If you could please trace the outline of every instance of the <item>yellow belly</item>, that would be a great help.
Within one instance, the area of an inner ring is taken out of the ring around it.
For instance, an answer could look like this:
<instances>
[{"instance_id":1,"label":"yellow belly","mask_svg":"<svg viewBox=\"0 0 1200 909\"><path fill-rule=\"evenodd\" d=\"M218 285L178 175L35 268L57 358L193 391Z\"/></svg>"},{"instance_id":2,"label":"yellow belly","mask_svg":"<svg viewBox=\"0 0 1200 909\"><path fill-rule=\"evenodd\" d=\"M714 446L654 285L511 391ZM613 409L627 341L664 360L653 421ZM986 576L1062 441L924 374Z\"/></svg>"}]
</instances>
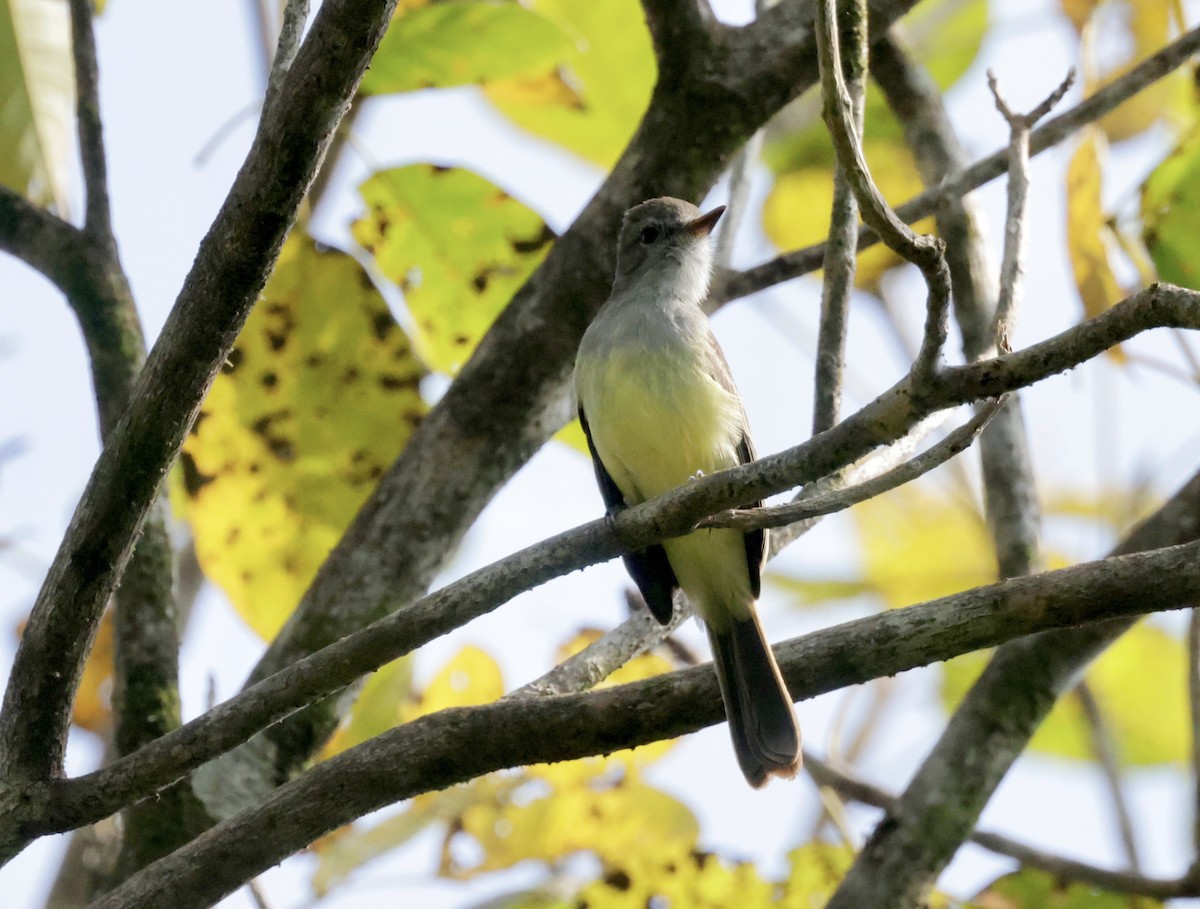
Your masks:
<instances>
[{"instance_id":1,"label":"yellow belly","mask_svg":"<svg viewBox=\"0 0 1200 909\"><path fill-rule=\"evenodd\" d=\"M652 356L642 352L632 356L611 355L597 369L581 394L596 451L629 505L638 504L684 484L698 473L710 473L739 464L737 449L743 430L740 402L687 357ZM743 533L730 530L704 530L663 542L677 579L704 620L720 632L732 618L746 618L752 603Z\"/></svg>"}]
</instances>

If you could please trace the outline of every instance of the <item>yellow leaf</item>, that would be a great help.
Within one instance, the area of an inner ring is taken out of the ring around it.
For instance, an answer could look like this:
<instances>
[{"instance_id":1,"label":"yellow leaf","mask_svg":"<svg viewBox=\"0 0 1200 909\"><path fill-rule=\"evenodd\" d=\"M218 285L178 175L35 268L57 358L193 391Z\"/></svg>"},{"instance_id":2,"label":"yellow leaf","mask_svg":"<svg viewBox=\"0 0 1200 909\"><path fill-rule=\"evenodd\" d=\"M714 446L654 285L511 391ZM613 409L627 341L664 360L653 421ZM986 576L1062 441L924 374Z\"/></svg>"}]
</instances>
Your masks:
<instances>
[{"instance_id":1,"label":"yellow leaf","mask_svg":"<svg viewBox=\"0 0 1200 909\"><path fill-rule=\"evenodd\" d=\"M61 217L69 215L69 191L72 172L75 105L75 88L68 3L57 0L0 0L0 183L40 205L52 206Z\"/></svg>"},{"instance_id":2,"label":"yellow leaf","mask_svg":"<svg viewBox=\"0 0 1200 909\"><path fill-rule=\"evenodd\" d=\"M500 667L489 654L475 646L465 646L445 665L421 693L401 706L400 718L404 722L451 707L473 706L492 702L504 695L504 682Z\"/></svg>"},{"instance_id":3,"label":"yellow leaf","mask_svg":"<svg viewBox=\"0 0 1200 909\"><path fill-rule=\"evenodd\" d=\"M395 726L401 721L402 706L412 695L412 660L408 657L403 657L380 668L369 677L355 700L348 717L322 749L320 759L323 760L368 740Z\"/></svg>"},{"instance_id":4,"label":"yellow leaf","mask_svg":"<svg viewBox=\"0 0 1200 909\"><path fill-rule=\"evenodd\" d=\"M1164 77L1129 99L1100 119L1099 125L1110 141L1117 142L1140 134L1166 115L1171 115L1187 103L1187 84L1181 71ZM1085 93L1089 96L1117 79L1167 44L1171 36L1169 3L1158 0L1133 0L1124 4L1128 9L1125 19L1132 42L1132 56L1125 61L1109 67Z\"/></svg>"},{"instance_id":5,"label":"yellow leaf","mask_svg":"<svg viewBox=\"0 0 1200 909\"><path fill-rule=\"evenodd\" d=\"M981 909L1159 909L1163 905L1160 901L1143 896L1105 891L1086 884L1062 879L1045 871L1029 868L1025 868L1000 878L972 899L972 905Z\"/></svg>"},{"instance_id":6,"label":"yellow leaf","mask_svg":"<svg viewBox=\"0 0 1200 909\"><path fill-rule=\"evenodd\" d=\"M864 559L864 575L890 608L901 607L951 594L997 580L997 570L990 538L980 517L960 504L935 497L919 488L909 485L865 502L853 509Z\"/></svg>"},{"instance_id":7,"label":"yellow leaf","mask_svg":"<svg viewBox=\"0 0 1200 909\"><path fill-rule=\"evenodd\" d=\"M553 235L538 215L479 175L461 169L416 165L378 172L361 185L360 191L370 211L352 226L355 239L372 254L383 274L400 287L415 325L415 342L424 361L436 370L453 374L460 368L500 312L548 252Z\"/></svg>"},{"instance_id":8,"label":"yellow leaf","mask_svg":"<svg viewBox=\"0 0 1200 909\"><path fill-rule=\"evenodd\" d=\"M1144 227L1144 239L1160 279L1195 289L1200 288L1200 238L1195 228L1197 213L1200 209L1200 130L1193 130L1182 138L1170 155L1160 163L1147 178L1142 188L1142 219Z\"/></svg>"},{"instance_id":9,"label":"yellow leaf","mask_svg":"<svg viewBox=\"0 0 1200 909\"><path fill-rule=\"evenodd\" d=\"M524 788L516 791L512 801L494 806L479 802L463 812L459 837L473 839L475 847L471 852L483 856L478 864L456 868L456 876L465 877L508 867L529 859L552 862L579 852L592 852L602 859L618 860L629 853L658 849L663 843L678 842L686 849L695 848L699 828L690 810L671 796L643 784L623 781L609 782L593 775L581 778L576 785L560 784L549 788L534 774Z\"/></svg>"},{"instance_id":10,"label":"yellow leaf","mask_svg":"<svg viewBox=\"0 0 1200 909\"><path fill-rule=\"evenodd\" d=\"M533 0L531 7L559 25L575 40L563 63L540 78L485 85L485 93L500 112L522 128L558 144L605 169L611 167L628 142L648 104L656 73L655 61L641 6L636 0L607 0L599 4L588 0Z\"/></svg>"},{"instance_id":11,"label":"yellow leaf","mask_svg":"<svg viewBox=\"0 0 1200 909\"><path fill-rule=\"evenodd\" d=\"M659 843L654 849L630 850L615 861L605 864L603 877L584 887L577 897L577 904L594 909L642 909L659 905L692 909L761 909L776 905L774 884L762 878L754 866L746 863L732 863L714 854L687 849L676 843Z\"/></svg>"},{"instance_id":12,"label":"yellow leaf","mask_svg":"<svg viewBox=\"0 0 1200 909\"><path fill-rule=\"evenodd\" d=\"M833 192L833 170L830 166L812 166L782 174L778 177L764 205L763 226L768 237L779 249L792 250L823 241L828 234ZM884 196L894 203L920 193L922 185L908 150L901 143L883 140L867 143L866 151L871 173ZM903 263L901 259L880 243L858 255L856 287L873 292L886 270ZM933 219L927 219L913 226L916 231L933 231Z\"/></svg>"},{"instance_id":13,"label":"yellow leaf","mask_svg":"<svg viewBox=\"0 0 1200 909\"><path fill-rule=\"evenodd\" d=\"M785 893L781 905L787 909L817 909L824 906L842 880L853 861L854 851L846 846L814 841L788 853L790 871L785 886Z\"/></svg>"},{"instance_id":14,"label":"yellow leaf","mask_svg":"<svg viewBox=\"0 0 1200 909\"><path fill-rule=\"evenodd\" d=\"M1088 128L1072 157L1067 170L1067 234L1068 252L1085 316L1091 318L1101 314L1125 296L1112 270L1104 234L1106 221L1102 205L1102 173L1099 132Z\"/></svg>"},{"instance_id":15,"label":"yellow leaf","mask_svg":"<svg viewBox=\"0 0 1200 909\"><path fill-rule=\"evenodd\" d=\"M590 458L590 451L587 444L586 438L578 419L573 419L556 433L553 438L559 442L576 450Z\"/></svg>"},{"instance_id":16,"label":"yellow leaf","mask_svg":"<svg viewBox=\"0 0 1200 909\"><path fill-rule=\"evenodd\" d=\"M1186 701L1186 658L1183 643L1152 624L1143 623L1135 626L1102 654L1085 675L1114 741L1119 759L1126 764L1151 765L1185 760L1189 738ZM1031 741L1032 750L1076 760L1094 759L1091 734L1077 696L1070 692L1058 702ZM944 664L942 698L948 710L953 710L987 663L987 655L975 652Z\"/></svg>"},{"instance_id":17,"label":"yellow leaf","mask_svg":"<svg viewBox=\"0 0 1200 909\"><path fill-rule=\"evenodd\" d=\"M271 638L291 613L320 565L385 470L391 465L426 410L418 392L423 370L383 300L358 263L344 253L319 248L311 239L294 234L285 244L274 272L202 408L182 453L182 492L176 490L176 504L192 524L198 558L207 575L222 587L241 616L262 637Z\"/></svg>"},{"instance_id":18,"label":"yellow leaf","mask_svg":"<svg viewBox=\"0 0 1200 909\"><path fill-rule=\"evenodd\" d=\"M1060 7L1077 31L1081 31L1090 19L1095 10L1104 0L1060 0Z\"/></svg>"},{"instance_id":19,"label":"yellow leaf","mask_svg":"<svg viewBox=\"0 0 1200 909\"><path fill-rule=\"evenodd\" d=\"M111 731L113 722L111 704L113 677L113 656L114 648L112 615L111 610L105 612L99 625L93 645L85 663L83 674L72 707L72 721L74 725L106 738Z\"/></svg>"}]
</instances>

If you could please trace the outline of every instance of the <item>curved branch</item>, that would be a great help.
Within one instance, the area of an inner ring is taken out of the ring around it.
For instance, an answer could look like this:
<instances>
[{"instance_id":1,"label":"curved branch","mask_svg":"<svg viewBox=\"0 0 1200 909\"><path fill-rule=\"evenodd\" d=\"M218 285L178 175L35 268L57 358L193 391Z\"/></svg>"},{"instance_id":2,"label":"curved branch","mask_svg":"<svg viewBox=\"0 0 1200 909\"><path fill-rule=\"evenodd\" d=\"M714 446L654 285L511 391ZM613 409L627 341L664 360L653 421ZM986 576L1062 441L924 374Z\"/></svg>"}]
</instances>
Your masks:
<instances>
[{"instance_id":1,"label":"curved branch","mask_svg":"<svg viewBox=\"0 0 1200 909\"><path fill-rule=\"evenodd\" d=\"M263 803L226 821L134 877L93 905L95 909L135 909L168 905L181 909L206 906L325 833L366 813L424 791L443 788L501 768L589 756L682 735L723 719L716 677L707 664L636 683L579 695L503 700L484 707L447 709L406 724L322 763L270 795ZM935 601L850 622L779 645L776 652L790 691L800 699L923 665L1045 629L1183 607L1200 594L1200 542L1106 560L1037 576L1015 579Z\"/></svg>"},{"instance_id":2,"label":"curved branch","mask_svg":"<svg viewBox=\"0 0 1200 909\"><path fill-rule=\"evenodd\" d=\"M1030 152L1033 156L1054 146L1082 127L1096 120L1189 61L1200 49L1200 31L1200 26L1188 32L1079 104L1035 129L1030 136ZM721 295L710 304L717 305L820 269L825 245L817 244L781 256L746 270L723 276L715 284ZM947 201L959 198L1005 173L1008 167L1008 150L1002 149L968 167L949 176L941 183L897 207L896 213L904 222L911 223L938 212ZM859 231L859 251L879 242L879 238L868 228Z\"/></svg>"},{"instance_id":3,"label":"curved branch","mask_svg":"<svg viewBox=\"0 0 1200 909\"><path fill-rule=\"evenodd\" d=\"M34 781L51 777L61 768L70 705L84 660L102 610L128 560L133 541L206 390L232 344L269 271L306 188L390 16L396 0L332 0L324 6L284 84L279 103L266 109L251 152L200 251L159 340L139 379L134 397L103 451L36 602L18 650L0 714L0 776L13 780Z\"/></svg>"}]
</instances>

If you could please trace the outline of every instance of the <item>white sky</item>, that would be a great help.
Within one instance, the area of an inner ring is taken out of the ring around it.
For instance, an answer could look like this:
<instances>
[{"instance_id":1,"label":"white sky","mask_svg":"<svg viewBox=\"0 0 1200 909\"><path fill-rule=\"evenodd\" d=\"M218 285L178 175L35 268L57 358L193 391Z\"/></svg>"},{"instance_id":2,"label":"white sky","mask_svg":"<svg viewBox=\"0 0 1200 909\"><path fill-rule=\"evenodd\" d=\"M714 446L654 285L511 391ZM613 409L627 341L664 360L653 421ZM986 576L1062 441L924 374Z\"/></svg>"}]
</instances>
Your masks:
<instances>
[{"instance_id":1,"label":"white sky","mask_svg":"<svg viewBox=\"0 0 1200 909\"><path fill-rule=\"evenodd\" d=\"M228 121L257 103L262 85L247 3L235 0L196 4L113 0L98 26L102 97L117 234L145 327L155 335L253 137L253 117L243 117L201 167L195 156ZM19 439L21 453L0 465L0 535L21 545L0 559L0 667L11 664L14 628L31 603L98 450L90 381L76 324L52 286L9 257L0 264L0 446ZM1157 493L1168 493L1200 462L1200 431L1194 419L1196 389L1145 369L1121 372L1101 363L1046 382L1025 398L1042 490L1068 485L1083 492L1147 478ZM361 142L374 166L430 161L471 166L534 207L557 229L565 227L593 193L603 174L541 142L529 142L465 89L375 103L362 119ZM811 830L818 806L807 778L754 793L741 782L723 725L692 736L653 772L651 780L686 801L700 816L704 848L766 861L767 871L781 872L783 853ZM715 319L764 454L795 444L807 436L817 289L808 281L730 306ZM620 620L625 576L616 562L551 583L423 650L419 668L428 674L466 642L479 643L499 656L512 686L545 670L555 646L584 624L608 627ZM1013 107L1030 107L1058 83L1071 61L1072 40L1064 25L1043 16L1050 0L992 3L997 23L983 53L948 101L973 158L1002 146L1008 135L987 94L984 71L991 65ZM1044 847L1118 867L1122 856L1099 777L1091 768L1036 757L1021 759L985 813L984 824ZM589 464L574 453L553 446L539 454L489 506L446 574L453 577L601 513ZM1047 154L1033 164L1026 301L1014 345L1024 346L1077 322L1080 312L1065 258L1063 155ZM185 716L201 713L210 678L220 699L235 693L262 647L210 588L202 595L183 653ZM392 905L399 894L430 908L466 905L537 879L536 868L491 878L469 891L423 875L434 866L434 840L427 836L413 854L369 868L326 907ZM933 671L903 676L861 770L865 778L900 789L942 727ZM1147 873L1175 875L1188 863L1190 787L1180 772L1163 769L1131 774L1130 784ZM852 387L860 403L891 383L904 367L869 314L852 320ZM857 564L846 519L832 519L782 558L790 570L824 575L853 573ZM48 837L0 871L0 890L14 907L39 906L66 840ZM370 170L351 152L337 174L316 232L342 247L358 203L353 188ZM797 611L768 592L763 617L773 640L789 637L860 614L868 607ZM852 712L868 699L843 692L799 706L807 744L824 754L835 718L852 698ZM1110 198L1123 199L1165 147L1158 134L1117 152ZM1009 865L968 846L942 879L950 892L965 896ZM295 862L264 875L263 885L272 907L301 906L307 898L307 866ZM1055 544L1081 558L1101 554L1109 541L1074 524L1048 530ZM771 255L753 213L743 223L736 261L746 265ZM76 735L69 751L70 772L86 771L98 760L96 742ZM899 276L894 291L913 327L921 320L912 276ZM1000 237L1003 183L983 190L993 241ZM1174 345L1164 333L1136 344L1142 352L1177 363ZM730 1L720 6L724 18L745 19L750 3ZM873 813L854 811L862 833L869 831ZM683 635L705 653L698 628ZM239 893L221 905L251 906ZM760 172L755 195L760 202L767 183Z\"/></svg>"}]
</instances>

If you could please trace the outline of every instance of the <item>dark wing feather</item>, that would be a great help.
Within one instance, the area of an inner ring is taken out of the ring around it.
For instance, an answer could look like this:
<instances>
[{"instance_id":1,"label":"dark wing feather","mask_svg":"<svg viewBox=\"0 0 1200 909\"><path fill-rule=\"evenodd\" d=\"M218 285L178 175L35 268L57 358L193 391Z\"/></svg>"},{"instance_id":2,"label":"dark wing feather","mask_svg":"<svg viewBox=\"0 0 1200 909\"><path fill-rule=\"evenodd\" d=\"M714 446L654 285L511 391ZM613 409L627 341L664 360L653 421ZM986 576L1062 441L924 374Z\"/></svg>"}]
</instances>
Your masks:
<instances>
[{"instance_id":1,"label":"dark wing feather","mask_svg":"<svg viewBox=\"0 0 1200 909\"><path fill-rule=\"evenodd\" d=\"M760 595L762 567L765 561L767 536L765 528L746 532L744 539L751 591L756 600ZM714 336L709 331L710 368L713 376L722 387L736 398L741 406L741 399L733 380L731 371L721 349ZM756 460L756 454L748 429L748 422L743 408L741 412L741 435L737 449L740 464L745 464ZM761 507L762 500L744 503L744 507Z\"/></svg>"},{"instance_id":2,"label":"dark wing feather","mask_svg":"<svg viewBox=\"0 0 1200 909\"><path fill-rule=\"evenodd\" d=\"M664 548L659 543L623 556L623 561L652 614L664 626L670 621L673 611L673 596L678 583ZM625 506L624 496L605 467L596 449L584 411L581 405L578 411L580 422L586 437L600 491L610 514Z\"/></svg>"}]
</instances>

